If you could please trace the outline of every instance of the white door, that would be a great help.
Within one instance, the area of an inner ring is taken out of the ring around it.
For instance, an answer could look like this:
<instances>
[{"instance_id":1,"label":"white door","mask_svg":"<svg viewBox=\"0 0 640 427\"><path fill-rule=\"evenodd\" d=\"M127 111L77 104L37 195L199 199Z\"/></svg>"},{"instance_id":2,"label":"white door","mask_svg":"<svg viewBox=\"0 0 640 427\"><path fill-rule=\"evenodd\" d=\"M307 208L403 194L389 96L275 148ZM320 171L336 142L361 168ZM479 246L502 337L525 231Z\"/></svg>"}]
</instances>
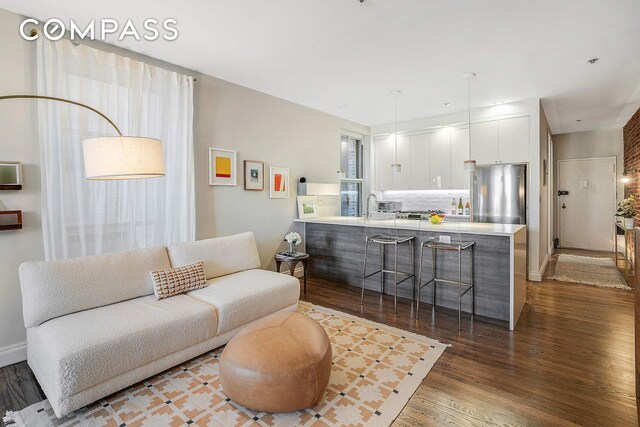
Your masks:
<instances>
[{"instance_id":1,"label":"white door","mask_svg":"<svg viewBox=\"0 0 640 427\"><path fill-rule=\"evenodd\" d=\"M415 190L425 190L429 189L429 134L419 134L410 136L411 153L410 166L411 184L411 188Z\"/></svg>"},{"instance_id":2,"label":"white door","mask_svg":"<svg viewBox=\"0 0 640 427\"><path fill-rule=\"evenodd\" d=\"M502 163L524 163L529 161L529 142L530 138L529 117L521 117L499 120L499 161Z\"/></svg>"},{"instance_id":3,"label":"white door","mask_svg":"<svg viewBox=\"0 0 640 427\"><path fill-rule=\"evenodd\" d=\"M430 177L430 188L435 190L440 189L446 189L450 188L450 157L451 153L450 144L450 133L449 129L443 129L430 135L430 146L429 150L430 165L429 169Z\"/></svg>"},{"instance_id":4,"label":"white door","mask_svg":"<svg viewBox=\"0 0 640 427\"><path fill-rule=\"evenodd\" d=\"M499 121L486 121L488 122L475 123L471 124L470 143L470 158L476 160L477 164L493 164L498 163L499 157Z\"/></svg>"},{"instance_id":5,"label":"white door","mask_svg":"<svg viewBox=\"0 0 640 427\"><path fill-rule=\"evenodd\" d=\"M597 158L559 161L559 179L558 188L560 192L568 192L568 194L558 196L560 239L561 246L567 248L575 248L602 251L615 251L615 245L614 232L616 200L616 189L615 156L605 158Z\"/></svg>"},{"instance_id":6,"label":"white door","mask_svg":"<svg viewBox=\"0 0 640 427\"><path fill-rule=\"evenodd\" d=\"M451 180L450 187L454 189L469 189L471 173L464 171L464 161L470 159L469 152L469 134L468 129L453 129L451 132L451 163L450 167L451 173Z\"/></svg>"},{"instance_id":7,"label":"white door","mask_svg":"<svg viewBox=\"0 0 640 427\"><path fill-rule=\"evenodd\" d=\"M392 189L392 174L391 165L394 161L394 149L393 140L388 138L375 140L375 150L374 154L375 160L375 188L379 191L386 191Z\"/></svg>"}]
</instances>

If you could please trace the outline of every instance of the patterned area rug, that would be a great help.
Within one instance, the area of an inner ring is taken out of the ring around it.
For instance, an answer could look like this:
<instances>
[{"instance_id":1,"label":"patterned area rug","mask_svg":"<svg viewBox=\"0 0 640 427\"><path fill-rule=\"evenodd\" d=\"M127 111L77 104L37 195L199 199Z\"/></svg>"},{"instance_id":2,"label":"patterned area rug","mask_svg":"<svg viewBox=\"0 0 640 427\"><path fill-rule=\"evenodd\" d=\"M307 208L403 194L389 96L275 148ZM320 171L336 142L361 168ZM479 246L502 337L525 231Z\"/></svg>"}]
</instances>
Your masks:
<instances>
[{"instance_id":1,"label":"patterned area rug","mask_svg":"<svg viewBox=\"0 0 640 427\"><path fill-rule=\"evenodd\" d=\"M300 301L298 310L318 321L326 330L331 340L333 352L333 366L329 384L323 402L305 411L283 414L270 414L251 411L230 401L223 392L218 377L218 359L223 347L207 353L88 406L62 419L57 419L46 400L19 411L7 413L6 421L22 426L269 426L388 426L395 420L447 346L429 338Z\"/></svg>"},{"instance_id":2,"label":"patterned area rug","mask_svg":"<svg viewBox=\"0 0 640 427\"><path fill-rule=\"evenodd\" d=\"M555 269L555 274L550 279L563 282L577 283L599 287L631 290L622 276L613 259L579 256L562 254L559 255Z\"/></svg>"}]
</instances>

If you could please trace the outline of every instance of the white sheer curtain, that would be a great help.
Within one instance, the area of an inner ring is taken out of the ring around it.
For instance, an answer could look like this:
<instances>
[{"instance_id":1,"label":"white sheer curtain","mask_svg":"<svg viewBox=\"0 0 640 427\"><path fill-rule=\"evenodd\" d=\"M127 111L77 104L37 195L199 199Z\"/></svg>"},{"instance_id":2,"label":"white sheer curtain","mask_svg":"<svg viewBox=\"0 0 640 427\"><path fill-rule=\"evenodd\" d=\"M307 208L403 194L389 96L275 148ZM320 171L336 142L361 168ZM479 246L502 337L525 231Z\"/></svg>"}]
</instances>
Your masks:
<instances>
[{"instance_id":1,"label":"white sheer curtain","mask_svg":"<svg viewBox=\"0 0 640 427\"><path fill-rule=\"evenodd\" d=\"M84 176L81 140L86 138L115 135L115 130L101 117L86 109L53 101L39 101L39 123L41 152L42 218L46 260L60 259L195 239L195 208L193 142L193 78L121 56L63 40L54 42L39 38L37 50L38 94L60 97L84 103L102 112L115 122L124 135L154 137L163 142L166 177L126 181L87 181Z\"/></svg>"}]
</instances>

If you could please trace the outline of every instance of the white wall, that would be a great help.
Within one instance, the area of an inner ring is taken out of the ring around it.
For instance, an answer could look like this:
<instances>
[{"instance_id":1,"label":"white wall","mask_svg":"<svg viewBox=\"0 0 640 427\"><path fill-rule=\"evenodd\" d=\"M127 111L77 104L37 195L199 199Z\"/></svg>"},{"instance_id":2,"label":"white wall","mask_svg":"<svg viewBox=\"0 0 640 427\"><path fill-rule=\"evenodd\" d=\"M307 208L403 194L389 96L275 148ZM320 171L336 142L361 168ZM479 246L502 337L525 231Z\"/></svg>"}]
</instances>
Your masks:
<instances>
[{"instance_id":1,"label":"white wall","mask_svg":"<svg viewBox=\"0 0 640 427\"><path fill-rule=\"evenodd\" d=\"M313 182L336 182L336 172L340 166L340 133L344 130L368 136L369 128L271 96L103 43L85 42L94 47L195 76L197 80L194 91L194 137L196 164L196 233L198 239L231 234L251 230L255 232L263 267L275 268L272 257L281 245L283 237L293 226L293 220L297 217L296 196L296 181L301 175ZM25 359L25 331L23 324L19 283L17 271L20 262L44 259L41 226L39 151L37 129L37 102L25 100L0 102L0 128L4 132L0 142L0 160L24 162L24 190L16 192L0 191L0 208L24 210L24 230L0 233L0 366ZM0 94L35 93L35 43L22 40L19 36L18 27L23 18L0 8ZM269 166L291 167L290 199L269 199L268 187L261 192L243 190L243 163L244 159L264 161L267 175ZM209 187L208 182L208 147L215 147L238 150L238 187Z\"/></svg>"},{"instance_id":2,"label":"white wall","mask_svg":"<svg viewBox=\"0 0 640 427\"><path fill-rule=\"evenodd\" d=\"M624 154L623 131L620 127L620 129L609 129L561 134L553 136L554 153L554 189L553 187L554 201L553 211L554 213L554 237L559 237L558 222L558 211L557 194L559 177L558 173L558 161L563 160L616 156L617 176L617 200L620 201L624 196L624 185L620 182L624 168Z\"/></svg>"},{"instance_id":3,"label":"white wall","mask_svg":"<svg viewBox=\"0 0 640 427\"><path fill-rule=\"evenodd\" d=\"M18 191L0 191L0 210L23 210L23 230L0 232L0 326L0 367L26 358L25 335L22 317L20 290L18 282L18 266L24 261L42 259L44 255L41 228L39 151L36 118L37 104L23 100L0 100L0 127L2 134L0 141L0 161L19 161L23 163L24 190ZM20 38L17 28L22 19L18 16L0 9L0 49L2 56L0 63L0 94L35 93L35 50Z\"/></svg>"},{"instance_id":4,"label":"white wall","mask_svg":"<svg viewBox=\"0 0 640 427\"><path fill-rule=\"evenodd\" d=\"M296 183L300 176L305 176L309 182L338 182L336 173L340 168L340 141L341 129L368 135L369 128L280 99L207 76L199 76L196 84L195 117L197 239L253 230L257 237L263 267L275 268L273 254L284 247L281 240L292 226L292 220L298 216L295 195ZM245 191L241 185L234 187L209 187L207 181L207 155L208 146L238 150L238 167L242 169L242 160L247 159L264 161L267 174L269 166L287 167L291 169L291 199L269 199L268 188L261 192Z\"/></svg>"},{"instance_id":5,"label":"white wall","mask_svg":"<svg viewBox=\"0 0 640 427\"><path fill-rule=\"evenodd\" d=\"M540 243L541 239L540 228L541 215L540 198L541 175L540 146L541 135L540 126L540 99L527 100L476 109L471 110L471 122L473 123L490 119L507 118L528 115L530 119L530 151L528 169L528 180L527 184L528 192L528 221L527 225L528 235L528 270L529 280L541 280L541 274L542 261L540 257ZM461 125L468 122L468 113L464 111L447 115L417 119L398 123L398 132L412 132L444 126ZM387 134L394 132L394 123L371 127L371 136ZM471 144L473 144L473 135L471 135Z\"/></svg>"}]
</instances>

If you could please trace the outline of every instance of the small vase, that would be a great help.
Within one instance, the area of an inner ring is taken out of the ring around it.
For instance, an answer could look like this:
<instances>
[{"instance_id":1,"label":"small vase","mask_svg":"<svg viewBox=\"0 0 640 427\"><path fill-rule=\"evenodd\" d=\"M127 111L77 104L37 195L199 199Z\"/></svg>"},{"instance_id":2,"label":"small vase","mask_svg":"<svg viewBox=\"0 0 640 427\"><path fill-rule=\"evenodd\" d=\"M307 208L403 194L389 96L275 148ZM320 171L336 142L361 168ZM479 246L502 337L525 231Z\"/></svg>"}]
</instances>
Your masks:
<instances>
[{"instance_id":1,"label":"small vase","mask_svg":"<svg viewBox=\"0 0 640 427\"><path fill-rule=\"evenodd\" d=\"M624 225L625 229L633 229L634 227L635 219L633 218L624 218Z\"/></svg>"},{"instance_id":2,"label":"small vase","mask_svg":"<svg viewBox=\"0 0 640 427\"><path fill-rule=\"evenodd\" d=\"M289 249L288 253L290 254L294 254L295 252L295 247L294 243L290 242L289 243Z\"/></svg>"}]
</instances>

